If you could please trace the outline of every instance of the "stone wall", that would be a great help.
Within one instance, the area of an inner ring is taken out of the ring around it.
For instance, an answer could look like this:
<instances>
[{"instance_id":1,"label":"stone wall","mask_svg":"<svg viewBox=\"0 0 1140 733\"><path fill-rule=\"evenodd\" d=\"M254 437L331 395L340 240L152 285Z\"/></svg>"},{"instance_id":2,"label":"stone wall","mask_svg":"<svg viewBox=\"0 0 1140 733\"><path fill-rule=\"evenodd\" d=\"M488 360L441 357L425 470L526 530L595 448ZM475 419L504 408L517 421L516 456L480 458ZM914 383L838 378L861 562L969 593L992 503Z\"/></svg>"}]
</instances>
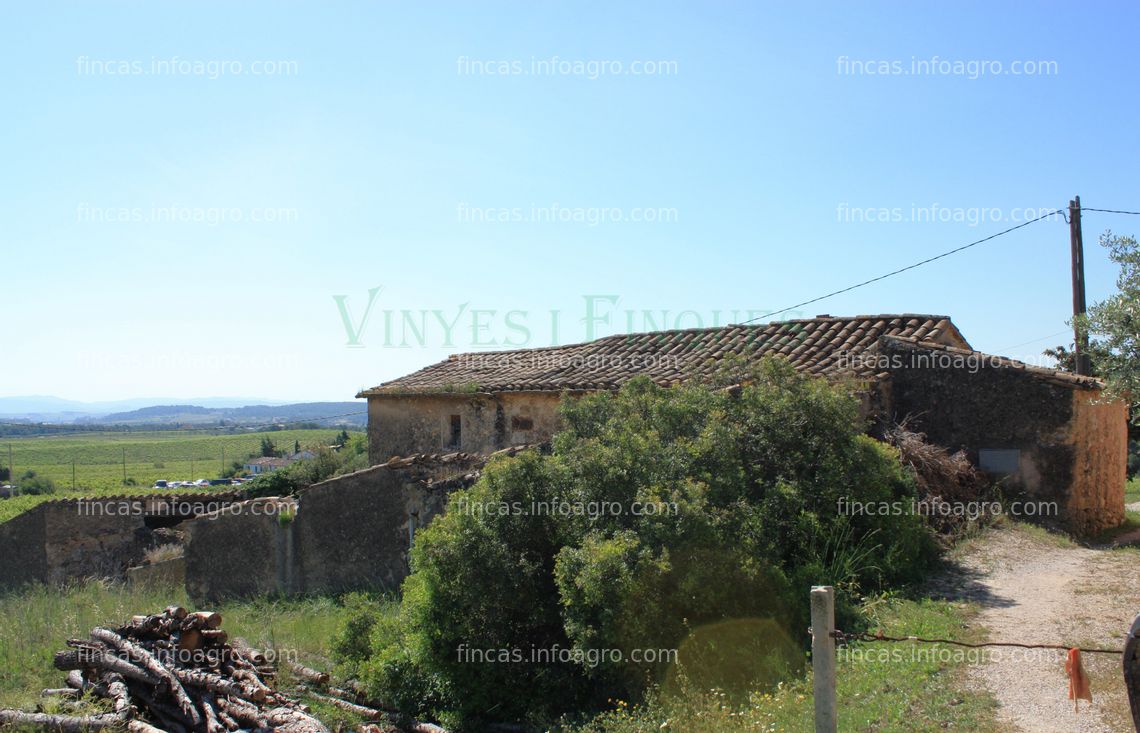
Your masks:
<instances>
[{"instance_id":1,"label":"stone wall","mask_svg":"<svg viewBox=\"0 0 1140 733\"><path fill-rule=\"evenodd\" d=\"M38 509L25 512L0 525L0 558L4 558L0 565L0 588L5 589L17 588L24 585L46 579L47 575L47 566L45 550L44 513Z\"/></svg>"},{"instance_id":2,"label":"stone wall","mask_svg":"<svg viewBox=\"0 0 1140 733\"><path fill-rule=\"evenodd\" d=\"M56 584L91 577L125 579L127 568L140 564L147 550L170 540L157 529L175 525L187 518L233 502L234 493L212 495L147 495L55 500L43 503L0 525L0 557L4 558L0 572L0 588L11 588L33 582Z\"/></svg>"},{"instance_id":3,"label":"stone wall","mask_svg":"<svg viewBox=\"0 0 1140 733\"><path fill-rule=\"evenodd\" d=\"M983 450L1017 451L1017 469L1002 479L1012 498L1057 505L1052 516L1021 516L1024 520L1060 526L1083 535L1117 525L1123 517L1126 417L1124 405L1094 405L1100 391L1085 388L1043 372L979 362L956 367L920 368L909 365L892 369L882 391L883 420L907 423L910 429L925 433L929 441L952 450L963 450L977 466ZM911 365L908 348L898 350L899 364Z\"/></svg>"},{"instance_id":4,"label":"stone wall","mask_svg":"<svg viewBox=\"0 0 1140 733\"><path fill-rule=\"evenodd\" d=\"M369 453L372 464L386 463L392 456L402 456L414 453L435 453L459 450L487 454L511 446L544 442L552 437L558 426L557 411L560 395L552 392L510 392L493 394L384 395L369 397ZM450 444L452 415L460 416L460 444Z\"/></svg>"},{"instance_id":5,"label":"stone wall","mask_svg":"<svg viewBox=\"0 0 1140 733\"><path fill-rule=\"evenodd\" d=\"M248 597L290 591L292 551L288 546L292 527L288 517L295 516L296 506L293 501L274 498L263 498L238 503L216 512L199 517L186 525L187 539L184 557L186 588L190 597L198 601L213 602L226 598Z\"/></svg>"},{"instance_id":6,"label":"stone wall","mask_svg":"<svg viewBox=\"0 0 1140 733\"><path fill-rule=\"evenodd\" d=\"M186 553L186 588L192 599L203 602L266 594L335 593L359 589L396 588L408 573L408 553L415 532L442 511L451 491L475 482L485 458L473 454L455 453L443 456L419 454L325 481L302 490L289 508L291 521L283 521L247 502L190 523Z\"/></svg>"}]
</instances>

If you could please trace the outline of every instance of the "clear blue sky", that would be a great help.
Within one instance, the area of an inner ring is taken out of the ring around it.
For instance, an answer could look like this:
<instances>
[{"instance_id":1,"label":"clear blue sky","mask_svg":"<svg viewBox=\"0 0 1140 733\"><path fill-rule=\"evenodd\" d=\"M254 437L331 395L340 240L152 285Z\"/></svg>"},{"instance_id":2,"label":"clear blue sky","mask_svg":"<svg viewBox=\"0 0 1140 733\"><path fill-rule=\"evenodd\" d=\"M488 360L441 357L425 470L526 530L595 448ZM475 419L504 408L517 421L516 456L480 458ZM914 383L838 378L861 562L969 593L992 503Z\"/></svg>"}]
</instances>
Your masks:
<instances>
[{"instance_id":1,"label":"clear blue sky","mask_svg":"<svg viewBox=\"0 0 1140 733\"><path fill-rule=\"evenodd\" d=\"M1080 194L1088 207L1140 209L1137 144L1139 7L1134 3L408 3L36 3L6 3L0 15L4 110L0 116L0 310L3 314L0 395L48 394L87 400L156 396L246 395L277 399L349 399L355 391L485 343L547 345L556 311L559 342L661 324L708 325L785 307L998 231ZM1067 225L1045 221L924 268L805 308L800 315L916 312L949 314L976 348L1028 358L1061 341L1071 306ZM1088 213L1084 217L1090 301L1111 293L1115 272L1096 242L1099 232L1138 233L1140 218ZM355 349L348 344L379 286ZM405 310L424 334L400 329Z\"/></svg>"}]
</instances>

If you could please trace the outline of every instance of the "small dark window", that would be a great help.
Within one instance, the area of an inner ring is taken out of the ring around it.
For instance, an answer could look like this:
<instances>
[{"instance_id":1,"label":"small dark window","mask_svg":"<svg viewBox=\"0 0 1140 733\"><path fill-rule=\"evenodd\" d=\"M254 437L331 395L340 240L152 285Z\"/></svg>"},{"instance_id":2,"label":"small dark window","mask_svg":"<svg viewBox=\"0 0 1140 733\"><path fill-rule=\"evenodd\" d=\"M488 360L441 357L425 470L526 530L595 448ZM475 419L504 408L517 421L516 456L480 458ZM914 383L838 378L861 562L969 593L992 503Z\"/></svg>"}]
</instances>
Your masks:
<instances>
[{"instance_id":1,"label":"small dark window","mask_svg":"<svg viewBox=\"0 0 1140 733\"><path fill-rule=\"evenodd\" d=\"M983 472L1002 475L1011 475L1018 472L1020 465L1020 451L1016 449L979 449L979 467Z\"/></svg>"},{"instance_id":2,"label":"small dark window","mask_svg":"<svg viewBox=\"0 0 1140 733\"><path fill-rule=\"evenodd\" d=\"M447 445L454 448L459 448L461 445L461 416L457 414L450 416L450 439Z\"/></svg>"},{"instance_id":3,"label":"small dark window","mask_svg":"<svg viewBox=\"0 0 1140 733\"><path fill-rule=\"evenodd\" d=\"M528 431L533 429L533 419L529 417L514 416L512 419L512 431Z\"/></svg>"}]
</instances>

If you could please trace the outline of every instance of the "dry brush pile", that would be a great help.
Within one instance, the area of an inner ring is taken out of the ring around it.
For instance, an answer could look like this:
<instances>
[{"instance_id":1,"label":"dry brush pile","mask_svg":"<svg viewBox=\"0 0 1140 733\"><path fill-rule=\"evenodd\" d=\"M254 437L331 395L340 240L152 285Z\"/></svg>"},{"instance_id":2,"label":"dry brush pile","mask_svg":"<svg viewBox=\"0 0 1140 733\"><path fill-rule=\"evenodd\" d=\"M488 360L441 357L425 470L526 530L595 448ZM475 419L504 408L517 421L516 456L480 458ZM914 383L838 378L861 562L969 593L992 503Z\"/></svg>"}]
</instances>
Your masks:
<instances>
[{"instance_id":1,"label":"dry brush pile","mask_svg":"<svg viewBox=\"0 0 1140 733\"><path fill-rule=\"evenodd\" d=\"M993 486L983 473L976 469L963 451L951 453L944 448L927 442L925 433L910 431L904 422L887 430L885 440L898 449L902 463L912 472L918 489L919 501L923 503L923 513L929 523L942 533L953 534L973 521L989 518L989 506L994 497Z\"/></svg>"}]
</instances>

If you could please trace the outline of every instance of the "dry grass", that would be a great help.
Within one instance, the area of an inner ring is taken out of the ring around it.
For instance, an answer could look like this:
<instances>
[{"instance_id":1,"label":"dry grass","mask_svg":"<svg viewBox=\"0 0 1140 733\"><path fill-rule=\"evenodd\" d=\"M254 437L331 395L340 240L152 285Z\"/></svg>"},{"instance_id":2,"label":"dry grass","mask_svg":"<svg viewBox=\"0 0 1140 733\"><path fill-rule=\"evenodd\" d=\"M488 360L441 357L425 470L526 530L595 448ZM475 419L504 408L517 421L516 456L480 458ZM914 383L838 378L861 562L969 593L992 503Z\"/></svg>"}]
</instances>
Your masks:
<instances>
[{"instance_id":1,"label":"dry grass","mask_svg":"<svg viewBox=\"0 0 1140 733\"><path fill-rule=\"evenodd\" d=\"M182 557L184 553L184 547L176 543L171 543L158 546L149 550L145 553L144 558L146 563L152 565Z\"/></svg>"},{"instance_id":2,"label":"dry grass","mask_svg":"<svg viewBox=\"0 0 1140 733\"><path fill-rule=\"evenodd\" d=\"M963 451L951 453L944 448L927 442L925 434L912 431L903 423L888 430L885 435L886 441L898 449L902 463L910 470L916 481L920 500L932 506L945 502L960 506L991 498L993 488L987 477L975 468ZM968 530L972 518L960 512L947 512L931 511L928 520L938 531L949 534L960 534Z\"/></svg>"}]
</instances>

